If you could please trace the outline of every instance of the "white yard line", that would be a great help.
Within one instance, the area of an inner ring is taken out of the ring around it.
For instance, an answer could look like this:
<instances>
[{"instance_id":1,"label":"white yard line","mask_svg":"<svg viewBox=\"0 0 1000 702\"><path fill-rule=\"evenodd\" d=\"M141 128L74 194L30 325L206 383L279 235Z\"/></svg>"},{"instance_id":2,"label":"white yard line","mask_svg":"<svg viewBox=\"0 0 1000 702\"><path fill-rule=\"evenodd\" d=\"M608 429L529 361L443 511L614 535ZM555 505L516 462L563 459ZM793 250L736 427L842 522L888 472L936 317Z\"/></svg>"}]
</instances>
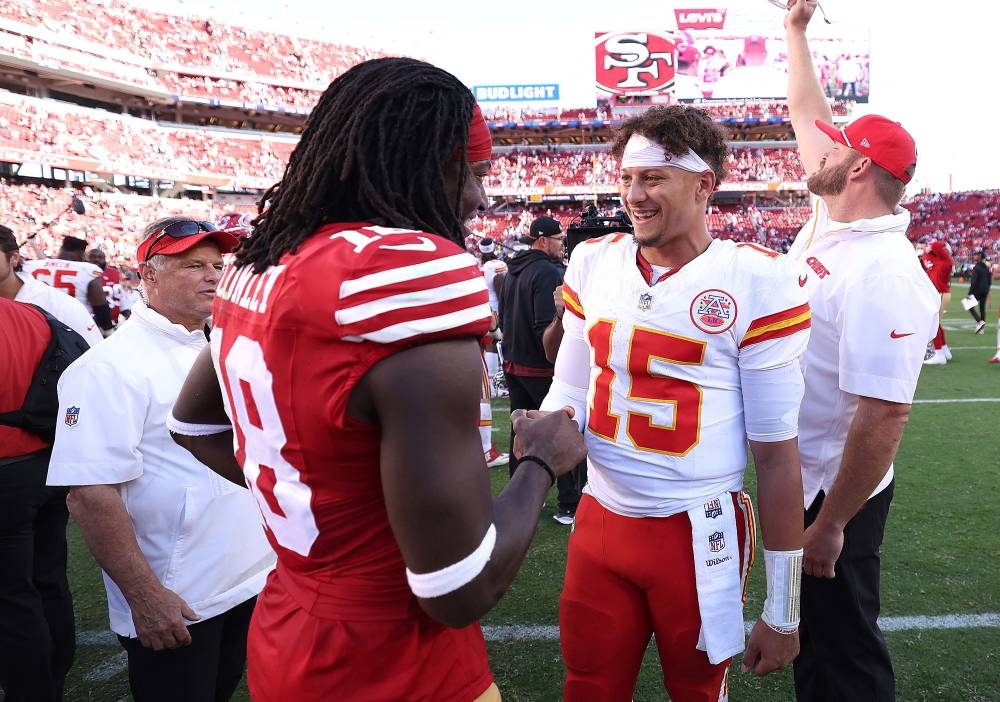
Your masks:
<instances>
[{"instance_id":1,"label":"white yard line","mask_svg":"<svg viewBox=\"0 0 1000 702\"><path fill-rule=\"evenodd\" d=\"M985 628L1000 628L1000 613L984 613L980 614L923 616L890 616L879 618L879 624L883 631L920 631L950 629ZM489 641L558 641L560 629L555 625L503 625L503 626L483 626L484 638ZM107 681L126 670L127 655L122 651L87 672L82 678L89 682ZM77 634L78 645L101 646L115 646L119 643L113 633L105 631L82 631ZM749 634L754 622L746 621L746 629Z\"/></svg>"},{"instance_id":2,"label":"white yard line","mask_svg":"<svg viewBox=\"0 0 1000 702\"><path fill-rule=\"evenodd\" d=\"M82 678L88 682L103 682L111 679L120 673L125 671L127 667L127 654L123 651L120 652L89 671Z\"/></svg>"},{"instance_id":3,"label":"white yard line","mask_svg":"<svg viewBox=\"0 0 1000 702\"><path fill-rule=\"evenodd\" d=\"M887 616L879 619L879 624L883 631L898 631L979 628L1000 628L1000 613L986 613L982 614L923 616ZM483 626L485 640L493 641L558 640L559 630L555 625L534 626L530 625L507 625L503 626ZM747 620L746 629L749 634L754 623Z\"/></svg>"},{"instance_id":4,"label":"white yard line","mask_svg":"<svg viewBox=\"0 0 1000 702\"><path fill-rule=\"evenodd\" d=\"M954 399L932 399L914 400L912 404L953 404L976 403L993 403L1000 402L1000 398L956 398Z\"/></svg>"}]
</instances>

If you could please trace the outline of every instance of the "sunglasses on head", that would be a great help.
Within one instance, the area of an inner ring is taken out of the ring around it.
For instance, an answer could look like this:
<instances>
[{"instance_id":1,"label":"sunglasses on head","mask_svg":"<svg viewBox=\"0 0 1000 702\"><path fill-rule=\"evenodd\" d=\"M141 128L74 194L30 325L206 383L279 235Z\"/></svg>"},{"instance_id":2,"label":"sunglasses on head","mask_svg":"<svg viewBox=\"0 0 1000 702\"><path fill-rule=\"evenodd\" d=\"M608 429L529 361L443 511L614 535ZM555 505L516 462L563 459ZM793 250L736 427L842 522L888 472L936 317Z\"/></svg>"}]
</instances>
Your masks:
<instances>
[{"instance_id":1,"label":"sunglasses on head","mask_svg":"<svg viewBox=\"0 0 1000 702\"><path fill-rule=\"evenodd\" d=\"M155 237L150 245L147 249L147 253L142 262L148 262L151 257L155 255L154 250L157 244L161 240L165 237L176 239L184 238L198 234L202 232L212 232L217 230L216 226L210 222L202 221L186 220L172 223L151 235Z\"/></svg>"}]
</instances>

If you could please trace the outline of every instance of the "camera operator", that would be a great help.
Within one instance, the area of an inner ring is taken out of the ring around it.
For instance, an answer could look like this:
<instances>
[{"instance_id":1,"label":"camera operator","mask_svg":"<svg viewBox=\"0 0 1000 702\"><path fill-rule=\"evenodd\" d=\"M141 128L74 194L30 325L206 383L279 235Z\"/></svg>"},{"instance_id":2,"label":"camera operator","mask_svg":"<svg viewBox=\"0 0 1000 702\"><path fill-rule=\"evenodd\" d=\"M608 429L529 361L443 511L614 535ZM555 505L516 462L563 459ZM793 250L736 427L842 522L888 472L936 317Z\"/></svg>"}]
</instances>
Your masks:
<instances>
[{"instance_id":1,"label":"camera operator","mask_svg":"<svg viewBox=\"0 0 1000 702\"><path fill-rule=\"evenodd\" d=\"M528 235L521 238L521 243L529 245L529 249L519 253L508 262L508 270L499 290L501 325L503 340L503 367L509 392L511 412L518 409L537 410L551 383L554 365L547 358L543 338L547 329L558 323L553 293L561 283L564 271L563 262L566 236L558 220L544 216L535 219L530 226ZM572 524L581 494L585 463L558 479L558 505L554 519L564 525ZM512 426L509 472L512 477L519 463L513 453L514 433Z\"/></svg>"}]
</instances>

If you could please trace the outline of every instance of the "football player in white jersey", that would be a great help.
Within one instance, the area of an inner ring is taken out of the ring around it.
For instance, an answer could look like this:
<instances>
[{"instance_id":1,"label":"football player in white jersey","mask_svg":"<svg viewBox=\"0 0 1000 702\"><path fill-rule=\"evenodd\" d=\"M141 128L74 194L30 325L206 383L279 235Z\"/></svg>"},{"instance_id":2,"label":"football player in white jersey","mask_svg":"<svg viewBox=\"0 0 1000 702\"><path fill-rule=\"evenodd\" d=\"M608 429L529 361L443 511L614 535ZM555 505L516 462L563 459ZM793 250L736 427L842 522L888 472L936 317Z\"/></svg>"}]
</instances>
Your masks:
<instances>
[{"instance_id":1,"label":"football player in white jersey","mask_svg":"<svg viewBox=\"0 0 1000 702\"><path fill-rule=\"evenodd\" d=\"M65 236L57 258L46 258L35 260L27 260L23 262L24 271L31 274L34 278L65 292L83 303L105 335L109 334L113 328L113 324L110 306L103 285L101 269L96 265L84 261L84 254L88 245L85 240L70 236Z\"/></svg>"},{"instance_id":2,"label":"football player in white jersey","mask_svg":"<svg viewBox=\"0 0 1000 702\"><path fill-rule=\"evenodd\" d=\"M635 234L610 234L575 247L564 281L564 336L556 359L554 383L541 409L573 405L588 447L589 482L576 514L560 608L561 641L566 668L565 701L628 702L650 637L655 634L667 691L674 702L726 699L729 659L744 649L743 599L747 573L755 554L753 512L743 486L748 440L755 459L768 586L766 603L747 644L742 668L759 676L788 665L798 652L798 592L802 542L801 481L796 443L798 409L803 385L798 359L807 344L810 313L804 290L785 258L759 246L713 239L705 222L708 200L724 176L725 135L704 110L680 105L653 108L622 125L612 150L621 160L620 191Z\"/></svg>"}]
</instances>

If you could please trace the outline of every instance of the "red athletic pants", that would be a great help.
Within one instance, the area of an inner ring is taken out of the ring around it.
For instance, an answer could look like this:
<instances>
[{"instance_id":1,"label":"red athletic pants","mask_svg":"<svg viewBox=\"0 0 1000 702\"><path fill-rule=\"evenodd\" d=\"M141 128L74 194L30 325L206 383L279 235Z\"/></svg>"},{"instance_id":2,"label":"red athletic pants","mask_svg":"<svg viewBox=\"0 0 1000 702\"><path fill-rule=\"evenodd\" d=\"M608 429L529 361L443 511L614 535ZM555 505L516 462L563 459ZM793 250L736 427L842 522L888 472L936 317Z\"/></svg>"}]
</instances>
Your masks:
<instances>
[{"instance_id":1,"label":"red athletic pants","mask_svg":"<svg viewBox=\"0 0 1000 702\"><path fill-rule=\"evenodd\" d=\"M716 702L727 699L728 661L712 666L705 652L696 649L701 624L695 580L691 526L686 512L664 518L633 518L620 516L602 507L593 497L585 494L576 514L575 530L570 539L565 582L560 601L560 631L562 651L567 672L564 694L565 702L630 702L640 667L651 635L655 635L666 687L672 702ZM753 515L746 493L733 493L740 553L746 553L747 538L753 545ZM745 584L747 561L741 554L741 567Z\"/></svg>"}]
</instances>

